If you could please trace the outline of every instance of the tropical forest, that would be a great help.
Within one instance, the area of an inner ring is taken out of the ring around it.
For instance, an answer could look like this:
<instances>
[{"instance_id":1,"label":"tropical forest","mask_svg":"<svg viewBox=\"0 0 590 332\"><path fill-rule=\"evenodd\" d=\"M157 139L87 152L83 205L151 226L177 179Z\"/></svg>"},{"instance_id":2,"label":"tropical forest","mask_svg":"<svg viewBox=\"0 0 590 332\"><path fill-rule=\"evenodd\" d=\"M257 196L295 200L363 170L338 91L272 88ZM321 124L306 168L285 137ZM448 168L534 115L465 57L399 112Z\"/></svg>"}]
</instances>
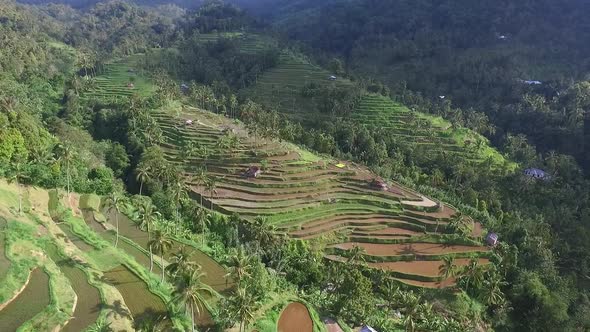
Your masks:
<instances>
[{"instance_id":1,"label":"tropical forest","mask_svg":"<svg viewBox=\"0 0 590 332\"><path fill-rule=\"evenodd\" d=\"M223 332L503 332L590 332L590 4L584 0L500 0L494 1L410 0L0 0L0 332Z\"/></svg>"}]
</instances>

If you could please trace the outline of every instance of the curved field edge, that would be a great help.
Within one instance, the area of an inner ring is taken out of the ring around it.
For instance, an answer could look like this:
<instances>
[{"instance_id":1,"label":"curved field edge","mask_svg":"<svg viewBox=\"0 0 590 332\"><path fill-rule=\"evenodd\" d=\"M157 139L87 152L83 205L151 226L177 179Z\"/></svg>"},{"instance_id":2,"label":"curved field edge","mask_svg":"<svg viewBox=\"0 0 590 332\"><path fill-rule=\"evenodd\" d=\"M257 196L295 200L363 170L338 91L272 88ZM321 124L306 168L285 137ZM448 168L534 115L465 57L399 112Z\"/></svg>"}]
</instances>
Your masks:
<instances>
[{"instance_id":1,"label":"curved field edge","mask_svg":"<svg viewBox=\"0 0 590 332\"><path fill-rule=\"evenodd\" d=\"M284 310L290 303L297 302L302 303L307 309L313 324L313 332L327 332L326 328L320 317L320 315L310 303L305 300L294 295L277 294L266 306L266 310L258 317L253 324L252 329L261 332L276 332L277 330L279 320L281 315Z\"/></svg>"},{"instance_id":2,"label":"curved field edge","mask_svg":"<svg viewBox=\"0 0 590 332\"><path fill-rule=\"evenodd\" d=\"M95 249L90 253L84 253L90 261L94 262L104 274L118 265L124 265L132 273L145 283L149 292L161 299L166 306L169 315L176 328L183 329L189 325L188 320L171 301L171 286L166 283L162 284L158 278L139 263L130 255L119 248L114 248L112 244L93 231L86 223L83 219L73 216L71 211L62 206L57 191L54 190L49 192L50 200L50 213L59 215L62 220L71 227L73 233ZM133 241L126 239L126 240L133 243Z\"/></svg>"}]
</instances>

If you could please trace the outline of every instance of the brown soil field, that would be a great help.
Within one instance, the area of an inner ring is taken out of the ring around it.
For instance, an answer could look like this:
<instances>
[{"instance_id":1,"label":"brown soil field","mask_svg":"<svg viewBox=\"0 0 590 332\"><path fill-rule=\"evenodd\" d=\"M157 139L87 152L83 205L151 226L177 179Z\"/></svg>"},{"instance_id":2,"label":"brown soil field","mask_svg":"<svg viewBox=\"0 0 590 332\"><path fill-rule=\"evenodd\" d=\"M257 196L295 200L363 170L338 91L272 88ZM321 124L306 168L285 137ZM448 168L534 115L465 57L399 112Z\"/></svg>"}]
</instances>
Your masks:
<instances>
[{"instance_id":1,"label":"brown soil field","mask_svg":"<svg viewBox=\"0 0 590 332\"><path fill-rule=\"evenodd\" d=\"M454 277L438 282L431 282L419 281L408 279L395 279L397 280L403 283L404 283L415 286L427 288L439 289L449 287L455 285L456 281L457 280Z\"/></svg>"},{"instance_id":2,"label":"brown soil field","mask_svg":"<svg viewBox=\"0 0 590 332\"><path fill-rule=\"evenodd\" d=\"M418 255L426 255L452 253L469 252L479 251L483 252L488 251L488 248L483 246L448 245L443 244L421 243L388 244L361 243L357 242L350 242L335 245L331 247L334 247L347 250L352 249L355 245L364 248L367 255L382 256L389 256L415 254Z\"/></svg>"},{"instance_id":3,"label":"brown soil field","mask_svg":"<svg viewBox=\"0 0 590 332\"><path fill-rule=\"evenodd\" d=\"M435 261L422 261L400 262L393 262L371 263L367 264L371 267L393 271L397 271L403 273L414 274L435 277L439 275L439 268L443 263L443 261L437 260ZM469 263L470 259L462 258L454 259L454 264L459 267L465 266ZM478 261L481 264L488 264L489 260L481 257Z\"/></svg>"},{"instance_id":4,"label":"brown soil field","mask_svg":"<svg viewBox=\"0 0 590 332\"><path fill-rule=\"evenodd\" d=\"M378 230L369 231L361 232L369 236L370 235L376 235L374 236L383 235L416 235L425 234L418 232L401 228L390 227ZM363 234L358 234L361 235Z\"/></svg>"},{"instance_id":5,"label":"brown soil field","mask_svg":"<svg viewBox=\"0 0 590 332\"><path fill-rule=\"evenodd\" d=\"M278 323L278 332L313 332L313 323L308 310L306 306L301 303L297 302L293 302L288 305L283 311L280 316Z\"/></svg>"}]
</instances>

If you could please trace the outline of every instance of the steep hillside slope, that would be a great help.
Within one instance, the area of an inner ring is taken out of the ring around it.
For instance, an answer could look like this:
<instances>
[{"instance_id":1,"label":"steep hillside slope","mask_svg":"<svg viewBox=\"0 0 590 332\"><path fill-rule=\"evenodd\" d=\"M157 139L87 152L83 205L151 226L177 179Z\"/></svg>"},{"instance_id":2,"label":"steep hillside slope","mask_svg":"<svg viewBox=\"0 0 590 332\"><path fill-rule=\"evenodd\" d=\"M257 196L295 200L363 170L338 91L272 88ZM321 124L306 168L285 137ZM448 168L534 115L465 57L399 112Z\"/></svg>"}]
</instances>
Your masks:
<instances>
[{"instance_id":1,"label":"steep hillside slope","mask_svg":"<svg viewBox=\"0 0 590 332\"><path fill-rule=\"evenodd\" d=\"M366 260L373 262L373 266L390 269L393 275L408 283L430 287L447 286L452 280L440 283L438 272L431 269L421 270L421 264L437 265L443 257L450 256L459 258L486 257L489 250L480 244L482 233L481 225L458 213L453 207L433 201L395 183L379 183L373 181L378 177L365 168L354 164L316 155L290 144L267 140L249 136L245 126L225 117L178 103L174 103L152 113L163 132L164 142L161 146L166 159L184 169L186 182L191 186L193 198L203 201L204 206L227 214L238 213L241 217L252 220L261 216L278 231L300 239L319 239L323 243L336 245L325 248L330 259L341 260L354 245L366 249ZM135 71L133 58L125 58L113 66L122 72ZM412 260L402 268L388 262ZM98 78L98 82L113 80L106 75ZM411 274L414 267L423 273ZM199 148L194 151L189 150L191 145Z\"/></svg>"}]
</instances>

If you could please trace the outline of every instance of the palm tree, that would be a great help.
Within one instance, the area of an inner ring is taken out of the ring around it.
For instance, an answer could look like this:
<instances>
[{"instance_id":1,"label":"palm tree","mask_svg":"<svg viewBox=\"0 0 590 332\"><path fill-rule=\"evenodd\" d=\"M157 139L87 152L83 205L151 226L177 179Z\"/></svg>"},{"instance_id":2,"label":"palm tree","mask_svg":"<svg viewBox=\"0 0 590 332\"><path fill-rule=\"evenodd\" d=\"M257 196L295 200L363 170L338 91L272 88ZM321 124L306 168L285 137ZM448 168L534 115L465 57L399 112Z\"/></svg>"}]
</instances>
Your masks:
<instances>
[{"instance_id":1,"label":"palm tree","mask_svg":"<svg viewBox=\"0 0 590 332\"><path fill-rule=\"evenodd\" d=\"M392 280L387 280L387 282L381 286L381 290L385 298L388 302L390 309L394 309L397 302L397 300L401 294L399 286L395 284Z\"/></svg>"},{"instance_id":2,"label":"palm tree","mask_svg":"<svg viewBox=\"0 0 590 332\"><path fill-rule=\"evenodd\" d=\"M150 201L145 200L139 207L139 221L137 226L142 230L146 230L148 234L148 244L151 240L151 225L154 224L158 217L160 217L160 212L156 211ZM150 260L150 272L154 271L153 270L153 252L151 246L149 246Z\"/></svg>"},{"instance_id":3,"label":"palm tree","mask_svg":"<svg viewBox=\"0 0 590 332\"><path fill-rule=\"evenodd\" d=\"M188 165L190 165L191 158L197 155L198 153L198 148L195 146L193 141L189 141L182 147L181 156L184 162Z\"/></svg>"},{"instance_id":4,"label":"palm tree","mask_svg":"<svg viewBox=\"0 0 590 332\"><path fill-rule=\"evenodd\" d=\"M418 317L420 306L420 299L414 293L410 291L411 292L404 292L400 297L400 306L403 310L405 316L403 321L407 331L414 332L416 328L416 321Z\"/></svg>"},{"instance_id":5,"label":"palm tree","mask_svg":"<svg viewBox=\"0 0 590 332\"><path fill-rule=\"evenodd\" d=\"M439 276L444 280L445 280L455 275L457 266L454 263L454 258L451 256L446 256L443 258L443 262L439 267Z\"/></svg>"},{"instance_id":6,"label":"palm tree","mask_svg":"<svg viewBox=\"0 0 590 332\"><path fill-rule=\"evenodd\" d=\"M254 318L254 308L256 308L258 304L256 300L252 294L247 291L246 287L238 287L236 294L232 298L232 305L240 320L239 332L245 332L248 325Z\"/></svg>"},{"instance_id":7,"label":"palm tree","mask_svg":"<svg viewBox=\"0 0 590 332\"><path fill-rule=\"evenodd\" d=\"M208 299L214 296L219 296L217 292L203 282L202 280L205 275L200 268L195 270L184 273L181 279L178 283L174 292L172 301L177 303L184 304L185 312L188 312L190 307L191 325L191 330L194 332L194 322L195 312L198 316L206 310L210 310Z\"/></svg>"},{"instance_id":8,"label":"palm tree","mask_svg":"<svg viewBox=\"0 0 590 332\"><path fill-rule=\"evenodd\" d=\"M202 244L204 247L205 235L207 228L205 224L207 219L207 215L204 208L200 206L195 216L195 222L201 224L202 232Z\"/></svg>"},{"instance_id":9,"label":"palm tree","mask_svg":"<svg viewBox=\"0 0 590 332\"><path fill-rule=\"evenodd\" d=\"M70 144L61 144L57 147L59 147L59 161L66 163L66 172L67 192L67 196L68 204L70 204L70 183L71 179L70 174L70 165L75 155L74 151Z\"/></svg>"},{"instance_id":10,"label":"palm tree","mask_svg":"<svg viewBox=\"0 0 590 332\"><path fill-rule=\"evenodd\" d=\"M195 172L195 174L194 179L198 187L205 186L208 181L208 177L206 173L206 168L204 167L199 167ZM203 206L203 194L200 194L200 205Z\"/></svg>"},{"instance_id":11,"label":"palm tree","mask_svg":"<svg viewBox=\"0 0 590 332\"><path fill-rule=\"evenodd\" d=\"M485 276L485 272L483 266L480 265L478 259L474 258L462 269L461 283L462 282L466 289L468 289L472 286L478 289L482 284L484 280Z\"/></svg>"},{"instance_id":12,"label":"palm tree","mask_svg":"<svg viewBox=\"0 0 590 332\"><path fill-rule=\"evenodd\" d=\"M23 164L21 161L15 163L13 173L13 175L7 179L9 183L15 182L18 189L19 202L18 203L18 210L19 216L22 212L22 204L23 196L21 182L20 180L26 178L25 174L22 168Z\"/></svg>"},{"instance_id":13,"label":"palm tree","mask_svg":"<svg viewBox=\"0 0 590 332\"><path fill-rule=\"evenodd\" d=\"M250 271L252 267L252 256L248 255L243 248L244 247L239 247L236 251L230 258L228 265L228 272L226 275L226 282L228 277L230 277L236 281L239 287L244 279L250 276Z\"/></svg>"},{"instance_id":14,"label":"palm tree","mask_svg":"<svg viewBox=\"0 0 590 332\"><path fill-rule=\"evenodd\" d=\"M192 272L202 267L190 259L190 254L183 245L179 251L175 252L172 256L170 262L166 268L166 272L176 278L180 277L182 273Z\"/></svg>"},{"instance_id":15,"label":"palm tree","mask_svg":"<svg viewBox=\"0 0 590 332\"><path fill-rule=\"evenodd\" d=\"M115 247L117 247L119 239L119 215L123 207L126 202L126 198L120 193L116 192L112 192L106 199L105 203L107 207L109 213L115 211L116 230L116 234Z\"/></svg>"},{"instance_id":16,"label":"palm tree","mask_svg":"<svg viewBox=\"0 0 590 332\"><path fill-rule=\"evenodd\" d=\"M134 327L137 332L164 332L169 330L170 328L165 320L166 316L162 315L157 316L152 314L147 314L147 317L142 316L137 318L134 323Z\"/></svg>"},{"instance_id":17,"label":"palm tree","mask_svg":"<svg viewBox=\"0 0 590 332\"><path fill-rule=\"evenodd\" d=\"M269 223L267 218L262 216L257 216L254 220L250 225L250 230L253 234L255 242L263 247L272 247L275 242L278 238L275 226Z\"/></svg>"},{"instance_id":18,"label":"palm tree","mask_svg":"<svg viewBox=\"0 0 590 332\"><path fill-rule=\"evenodd\" d=\"M506 282L502 281L500 277L495 273L487 276L489 277L484 281L483 288L479 296L482 301L489 306L498 306L505 302L505 296L501 289L501 288L507 284Z\"/></svg>"},{"instance_id":19,"label":"palm tree","mask_svg":"<svg viewBox=\"0 0 590 332\"><path fill-rule=\"evenodd\" d=\"M206 182L205 184L206 188L206 191L209 192L210 208L212 211L213 209L213 200L212 202L213 194L217 193L216 189L217 187L217 181L215 177L209 177Z\"/></svg>"},{"instance_id":20,"label":"palm tree","mask_svg":"<svg viewBox=\"0 0 590 332\"><path fill-rule=\"evenodd\" d=\"M105 321L107 320L103 318L96 321L95 324L90 327L89 326L88 332L112 332L114 331L112 327L111 326L112 323Z\"/></svg>"},{"instance_id":21,"label":"palm tree","mask_svg":"<svg viewBox=\"0 0 590 332\"><path fill-rule=\"evenodd\" d=\"M448 226L454 230L459 232L463 235L467 235L469 232L469 228L470 224L469 219L464 216L461 212L456 212L451 218L449 222Z\"/></svg>"},{"instance_id":22,"label":"palm tree","mask_svg":"<svg viewBox=\"0 0 590 332\"><path fill-rule=\"evenodd\" d=\"M357 245L354 245L352 249L351 249L347 252L348 256L347 264L350 263L360 262L364 262L364 258L365 250L364 248Z\"/></svg>"},{"instance_id":23,"label":"palm tree","mask_svg":"<svg viewBox=\"0 0 590 332\"><path fill-rule=\"evenodd\" d=\"M145 182L151 178L152 172L150 171L152 171L150 167L145 165L140 165L136 170L136 180L140 182L140 187L139 194L141 197L142 193L142 189Z\"/></svg>"},{"instance_id":24,"label":"palm tree","mask_svg":"<svg viewBox=\"0 0 590 332\"><path fill-rule=\"evenodd\" d=\"M152 239L147 243L150 249L159 254L161 259L161 271L162 269L161 282L165 281L164 280L164 273L165 269L164 262L164 256L165 252L169 250L172 246L172 242L165 233L160 230L156 230Z\"/></svg>"},{"instance_id":25,"label":"palm tree","mask_svg":"<svg viewBox=\"0 0 590 332\"><path fill-rule=\"evenodd\" d=\"M185 182L183 178L179 177L171 184L172 195L175 202L176 208L177 230L179 226L180 220L180 205L182 200L186 199L187 195L188 187Z\"/></svg>"}]
</instances>

